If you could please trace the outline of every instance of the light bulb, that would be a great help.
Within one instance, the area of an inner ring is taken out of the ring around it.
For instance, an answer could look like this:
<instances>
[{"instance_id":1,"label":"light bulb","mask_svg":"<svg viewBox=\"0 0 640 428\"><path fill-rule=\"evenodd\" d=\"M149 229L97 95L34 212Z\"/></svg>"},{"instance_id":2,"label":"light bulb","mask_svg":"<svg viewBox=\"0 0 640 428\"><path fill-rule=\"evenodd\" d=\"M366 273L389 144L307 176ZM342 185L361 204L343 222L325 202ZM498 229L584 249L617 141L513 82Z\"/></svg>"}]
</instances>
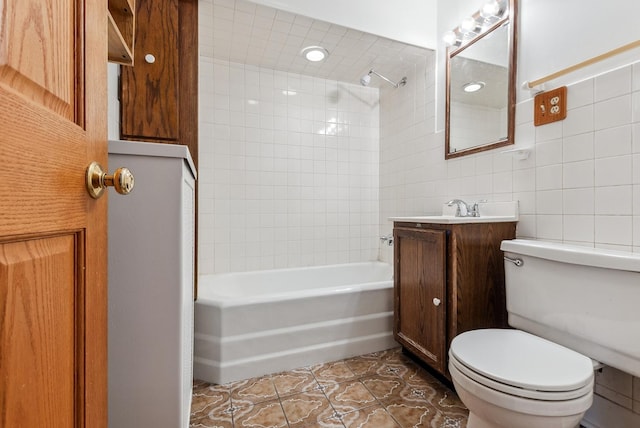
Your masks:
<instances>
[{"instance_id":1,"label":"light bulb","mask_svg":"<svg viewBox=\"0 0 640 428\"><path fill-rule=\"evenodd\" d=\"M476 20L472 17L468 17L464 19L463 20L460 25L460 28L463 33L466 33L475 32L477 25Z\"/></svg>"},{"instance_id":2,"label":"light bulb","mask_svg":"<svg viewBox=\"0 0 640 428\"><path fill-rule=\"evenodd\" d=\"M456 33L455 32L450 30L445 33L442 38L443 42L448 46L452 46L456 44L458 38Z\"/></svg>"},{"instance_id":3,"label":"light bulb","mask_svg":"<svg viewBox=\"0 0 640 428\"><path fill-rule=\"evenodd\" d=\"M483 6L480 10L480 16L484 18L490 18L498 16L500 12L500 3L496 0L488 0Z\"/></svg>"}]
</instances>

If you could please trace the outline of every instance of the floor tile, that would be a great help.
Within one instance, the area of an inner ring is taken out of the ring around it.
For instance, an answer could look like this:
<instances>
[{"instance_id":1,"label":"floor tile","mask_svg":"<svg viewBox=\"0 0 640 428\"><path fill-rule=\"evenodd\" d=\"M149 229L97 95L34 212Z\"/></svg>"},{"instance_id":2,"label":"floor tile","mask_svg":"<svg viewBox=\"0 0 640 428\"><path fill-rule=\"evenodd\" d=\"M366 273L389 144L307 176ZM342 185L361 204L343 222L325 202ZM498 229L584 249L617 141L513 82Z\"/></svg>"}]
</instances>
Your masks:
<instances>
[{"instance_id":1,"label":"floor tile","mask_svg":"<svg viewBox=\"0 0 640 428\"><path fill-rule=\"evenodd\" d=\"M307 426L319 423L322 419L329 419L333 413L333 409L325 395L319 391L314 392L307 392L289 396L281 399L282 406L290 428L295 428Z\"/></svg>"},{"instance_id":2,"label":"floor tile","mask_svg":"<svg viewBox=\"0 0 640 428\"><path fill-rule=\"evenodd\" d=\"M389 399L397 395L399 391L405 387L404 381L397 377L387 377L377 375L368 377L361 380L364 385L372 394L376 399L380 400Z\"/></svg>"},{"instance_id":3,"label":"floor tile","mask_svg":"<svg viewBox=\"0 0 640 428\"><path fill-rule=\"evenodd\" d=\"M216 417L206 417L195 419L192 418L190 424L190 428L233 428L234 426L231 418L227 419L223 419Z\"/></svg>"},{"instance_id":4,"label":"floor tile","mask_svg":"<svg viewBox=\"0 0 640 428\"><path fill-rule=\"evenodd\" d=\"M438 414L438 410L431 405L425 400L416 400L408 401L398 397L396 397L384 403L386 409L403 428L416 427L429 427Z\"/></svg>"},{"instance_id":5,"label":"floor tile","mask_svg":"<svg viewBox=\"0 0 640 428\"><path fill-rule=\"evenodd\" d=\"M377 403L376 399L360 381L351 381L338 384L336 387L327 393L327 397L336 411L342 414L348 413Z\"/></svg>"},{"instance_id":6,"label":"floor tile","mask_svg":"<svg viewBox=\"0 0 640 428\"><path fill-rule=\"evenodd\" d=\"M378 358L372 357L361 356L345 360L345 363L353 373L357 377L361 377L375 374L377 370L383 366L383 362Z\"/></svg>"},{"instance_id":7,"label":"floor tile","mask_svg":"<svg viewBox=\"0 0 640 428\"><path fill-rule=\"evenodd\" d=\"M310 370L304 369L298 369L287 372L275 374L271 378L279 397L284 397L306 391L317 389L318 383Z\"/></svg>"},{"instance_id":8,"label":"floor tile","mask_svg":"<svg viewBox=\"0 0 640 428\"><path fill-rule=\"evenodd\" d=\"M375 405L356 410L343 416L342 420L346 428L400 428L400 426L388 412L381 405Z\"/></svg>"},{"instance_id":9,"label":"floor tile","mask_svg":"<svg viewBox=\"0 0 640 428\"><path fill-rule=\"evenodd\" d=\"M267 427L274 428L287 427L288 425L281 404L279 400L272 400L270 401L262 402L246 408L234 413L234 426L246 428L263 428Z\"/></svg>"},{"instance_id":10,"label":"floor tile","mask_svg":"<svg viewBox=\"0 0 640 428\"><path fill-rule=\"evenodd\" d=\"M244 381L234 383L231 389L231 398L250 402L254 404L275 399L277 395L274 385L270 377L263 377L259 378L255 378Z\"/></svg>"},{"instance_id":11,"label":"floor tile","mask_svg":"<svg viewBox=\"0 0 640 428\"><path fill-rule=\"evenodd\" d=\"M343 382L355 379L356 376L350 369L344 361L334 362L325 364L321 364L311 367L312 372L319 383L336 382Z\"/></svg>"},{"instance_id":12,"label":"floor tile","mask_svg":"<svg viewBox=\"0 0 640 428\"><path fill-rule=\"evenodd\" d=\"M213 385L198 380L194 381L190 428L197 428L376 428L407 428L411 427L450 428L466 428L468 412L453 390L402 352L400 347L346 359L222 385Z\"/></svg>"}]
</instances>

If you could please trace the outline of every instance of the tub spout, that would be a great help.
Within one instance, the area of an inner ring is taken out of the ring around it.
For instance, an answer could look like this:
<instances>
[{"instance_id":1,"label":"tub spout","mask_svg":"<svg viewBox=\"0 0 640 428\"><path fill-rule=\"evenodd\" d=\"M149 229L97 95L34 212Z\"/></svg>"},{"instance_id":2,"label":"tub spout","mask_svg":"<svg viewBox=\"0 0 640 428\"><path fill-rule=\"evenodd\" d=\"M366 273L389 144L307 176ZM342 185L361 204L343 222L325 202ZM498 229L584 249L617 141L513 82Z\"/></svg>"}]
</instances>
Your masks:
<instances>
[{"instance_id":1,"label":"tub spout","mask_svg":"<svg viewBox=\"0 0 640 428\"><path fill-rule=\"evenodd\" d=\"M380 238L381 241L386 243L389 246L393 246L393 239L394 241L393 235L389 234L381 237Z\"/></svg>"}]
</instances>

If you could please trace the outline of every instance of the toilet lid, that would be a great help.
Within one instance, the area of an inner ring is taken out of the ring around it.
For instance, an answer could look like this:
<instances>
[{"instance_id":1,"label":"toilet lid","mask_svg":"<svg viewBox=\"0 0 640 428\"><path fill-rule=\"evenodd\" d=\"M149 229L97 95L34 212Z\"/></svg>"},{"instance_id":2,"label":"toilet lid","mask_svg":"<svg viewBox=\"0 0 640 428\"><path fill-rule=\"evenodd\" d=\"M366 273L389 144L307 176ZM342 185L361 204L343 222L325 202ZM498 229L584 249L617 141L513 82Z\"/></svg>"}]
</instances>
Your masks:
<instances>
[{"instance_id":1,"label":"toilet lid","mask_svg":"<svg viewBox=\"0 0 640 428\"><path fill-rule=\"evenodd\" d=\"M562 346L522 331L506 329L484 329L465 332L455 337L451 344L450 353L457 361L472 371L499 383L526 390L549 392L565 392L590 388L593 381L593 366L591 360L585 356Z\"/></svg>"}]
</instances>

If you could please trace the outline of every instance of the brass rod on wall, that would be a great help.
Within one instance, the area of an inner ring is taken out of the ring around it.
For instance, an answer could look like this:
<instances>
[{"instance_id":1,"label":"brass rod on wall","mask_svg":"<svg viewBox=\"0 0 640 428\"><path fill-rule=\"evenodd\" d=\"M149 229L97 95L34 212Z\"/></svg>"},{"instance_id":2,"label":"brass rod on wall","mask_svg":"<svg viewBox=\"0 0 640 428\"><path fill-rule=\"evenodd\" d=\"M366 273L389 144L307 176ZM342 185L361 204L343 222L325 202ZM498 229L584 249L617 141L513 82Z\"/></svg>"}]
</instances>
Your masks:
<instances>
[{"instance_id":1,"label":"brass rod on wall","mask_svg":"<svg viewBox=\"0 0 640 428\"><path fill-rule=\"evenodd\" d=\"M602 54L596 56L546 76L536 80L527 83L528 88L532 89L542 84L579 69L601 61L611 57L635 48L640 47L640 39Z\"/></svg>"}]
</instances>

